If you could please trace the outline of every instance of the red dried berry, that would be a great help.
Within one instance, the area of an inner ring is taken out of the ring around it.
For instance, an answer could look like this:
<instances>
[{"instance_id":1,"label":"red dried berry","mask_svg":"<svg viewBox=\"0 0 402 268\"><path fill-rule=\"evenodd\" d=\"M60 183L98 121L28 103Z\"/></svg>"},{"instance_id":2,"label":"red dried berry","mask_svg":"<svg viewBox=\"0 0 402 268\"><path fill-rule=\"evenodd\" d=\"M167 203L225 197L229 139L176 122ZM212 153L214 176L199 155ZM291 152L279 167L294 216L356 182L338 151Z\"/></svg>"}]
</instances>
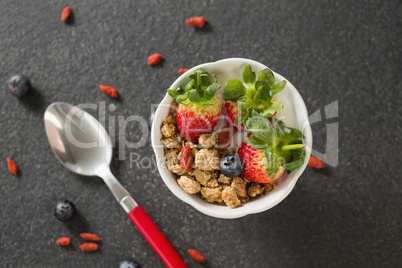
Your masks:
<instances>
[{"instance_id":1,"label":"red dried berry","mask_svg":"<svg viewBox=\"0 0 402 268\"><path fill-rule=\"evenodd\" d=\"M196 261L200 263L204 263L206 262L205 258L202 254L197 251L193 249L188 249L188 251L191 257Z\"/></svg>"},{"instance_id":2,"label":"red dried berry","mask_svg":"<svg viewBox=\"0 0 402 268\"><path fill-rule=\"evenodd\" d=\"M190 69L182 68L178 70L178 73L181 75L188 71Z\"/></svg>"},{"instance_id":3,"label":"red dried berry","mask_svg":"<svg viewBox=\"0 0 402 268\"><path fill-rule=\"evenodd\" d=\"M206 21L207 20L203 17L202 16L198 17L192 17L186 20L186 23L191 26L196 26L194 27L202 28L204 25Z\"/></svg>"},{"instance_id":4,"label":"red dried berry","mask_svg":"<svg viewBox=\"0 0 402 268\"><path fill-rule=\"evenodd\" d=\"M161 60L162 59L162 55L158 53L156 53L149 56L147 61L148 65L154 65L158 64Z\"/></svg>"},{"instance_id":5,"label":"red dried berry","mask_svg":"<svg viewBox=\"0 0 402 268\"><path fill-rule=\"evenodd\" d=\"M103 91L104 93L113 98L117 98L118 96L117 90L115 88L108 86L103 85L99 85L99 89Z\"/></svg>"},{"instance_id":6,"label":"red dried berry","mask_svg":"<svg viewBox=\"0 0 402 268\"><path fill-rule=\"evenodd\" d=\"M308 162L308 164L309 166L317 169L321 169L325 167L325 163L321 160L320 159L313 156L310 156L310 158Z\"/></svg>"},{"instance_id":7,"label":"red dried berry","mask_svg":"<svg viewBox=\"0 0 402 268\"><path fill-rule=\"evenodd\" d=\"M56 243L57 245L66 246L70 244L70 238L68 237L63 237L59 239L56 241Z\"/></svg>"},{"instance_id":8,"label":"red dried berry","mask_svg":"<svg viewBox=\"0 0 402 268\"><path fill-rule=\"evenodd\" d=\"M191 167L193 163L193 159L191 151L191 148L188 146L184 146L181 151L180 167L187 172L189 172L191 171Z\"/></svg>"},{"instance_id":9,"label":"red dried berry","mask_svg":"<svg viewBox=\"0 0 402 268\"><path fill-rule=\"evenodd\" d=\"M15 177L17 174L17 167L14 161L12 160L8 157L7 158L7 162L10 173L14 175Z\"/></svg>"},{"instance_id":10,"label":"red dried berry","mask_svg":"<svg viewBox=\"0 0 402 268\"><path fill-rule=\"evenodd\" d=\"M84 243L80 245L79 244L80 249L85 252L89 252L94 251L98 249L98 245L95 243Z\"/></svg>"},{"instance_id":11,"label":"red dried berry","mask_svg":"<svg viewBox=\"0 0 402 268\"><path fill-rule=\"evenodd\" d=\"M64 8L61 15L61 20L62 22L66 22L68 19L71 13L71 10L69 6L68 6Z\"/></svg>"},{"instance_id":12,"label":"red dried berry","mask_svg":"<svg viewBox=\"0 0 402 268\"><path fill-rule=\"evenodd\" d=\"M222 149L226 149L230 146L231 142L231 128L227 126L221 128L218 138L218 142L221 148Z\"/></svg>"},{"instance_id":13,"label":"red dried berry","mask_svg":"<svg viewBox=\"0 0 402 268\"><path fill-rule=\"evenodd\" d=\"M81 233L80 235L84 240L98 242L100 241L100 239L97 235L90 233Z\"/></svg>"}]
</instances>

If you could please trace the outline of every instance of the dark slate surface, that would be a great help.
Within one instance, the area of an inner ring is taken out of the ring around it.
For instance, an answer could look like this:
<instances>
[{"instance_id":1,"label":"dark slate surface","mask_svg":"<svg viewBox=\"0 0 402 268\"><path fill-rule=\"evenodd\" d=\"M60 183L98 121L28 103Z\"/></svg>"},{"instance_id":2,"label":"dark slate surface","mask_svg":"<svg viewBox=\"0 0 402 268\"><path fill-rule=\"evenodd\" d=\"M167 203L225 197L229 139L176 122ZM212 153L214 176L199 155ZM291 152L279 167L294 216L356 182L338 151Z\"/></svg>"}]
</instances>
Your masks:
<instances>
[{"instance_id":1,"label":"dark slate surface","mask_svg":"<svg viewBox=\"0 0 402 268\"><path fill-rule=\"evenodd\" d=\"M251 58L266 64L289 79L301 93L310 113L324 108L326 104L339 100L339 117L329 121L339 123L339 165L320 171L307 169L288 198L271 210L235 220L222 220L206 216L178 200L165 186L157 173L152 169L130 167L129 153L137 153L143 157L153 157L149 141L143 148L125 151L126 161L119 161L115 153L112 166L113 172L151 216L185 260L192 267L397 267L402 261L400 153L402 72L401 63L401 22L402 6L399 1L259 1L77 1L2 1L0 11L0 79L3 85L0 101L0 170L0 261L3 267L117 267L119 260L132 256L145 267L163 267L162 263L133 226L100 179L80 177L64 169L54 157L46 139L42 117L45 109L53 101L65 101L73 104L90 103L116 104L116 111L106 111L107 125L109 116L149 115L152 104L160 103L167 87L178 77L177 69L230 57ZM35 89L25 100L18 100L6 92L5 82L13 73L24 73L30 77ZM59 198L67 198L76 204L80 215L67 224L55 220L53 207ZM98 252L85 254L78 249L80 231L89 231L100 235L102 241ZM315 149L325 153L327 121L313 125ZM184 23L185 18L203 14L209 22L205 29L193 29ZM97 89L98 83L117 87L121 97L118 101L110 99ZM207 265L198 265L185 253L188 248L199 249L207 259ZM60 22L60 12L67 3L74 11L73 21L68 25ZM137 124L128 124L126 131L127 140L139 140L142 131ZM146 65L147 56L156 52L163 53L164 62L154 68ZM15 178L7 172L6 156L12 157L19 166L20 174ZM62 235L71 236L73 245L67 248L56 247L54 241Z\"/></svg>"}]
</instances>

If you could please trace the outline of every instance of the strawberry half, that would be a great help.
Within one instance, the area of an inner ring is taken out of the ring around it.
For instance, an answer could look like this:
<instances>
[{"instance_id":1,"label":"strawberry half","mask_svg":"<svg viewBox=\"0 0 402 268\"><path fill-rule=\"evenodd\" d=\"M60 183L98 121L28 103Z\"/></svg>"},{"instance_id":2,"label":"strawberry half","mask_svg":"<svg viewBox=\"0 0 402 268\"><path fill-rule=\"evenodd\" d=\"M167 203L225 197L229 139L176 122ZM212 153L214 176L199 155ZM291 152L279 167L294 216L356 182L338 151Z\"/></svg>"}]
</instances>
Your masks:
<instances>
[{"instance_id":1,"label":"strawberry half","mask_svg":"<svg viewBox=\"0 0 402 268\"><path fill-rule=\"evenodd\" d=\"M270 178L266 170L268 166L268 161L263 150L258 150L253 148L243 141L240 147L239 146L238 154L240 158L244 163L244 167L242 172L241 177L253 182L262 183L267 183L272 182L278 179L284 174L285 168L280 168L277 172L273 178Z\"/></svg>"},{"instance_id":2,"label":"strawberry half","mask_svg":"<svg viewBox=\"0 0 402 268\"><path fill-rule=\"evenodd\" d=\"M184 88L180 87L176 89L168 89L168 94L176 100L179 104L177 110L177 121L180 134L185 141L190 141L194 143L198 142L198 137L203 134L212 132L216 125L218 124L222 110L222 102L221 91L218 91L221 86L217 82L217 77L215 76L215 82L213 82L208 72L202 69L198 69L188 76L192 79L186 84Z\"/></svg>"},{"instance_id":3,"label":"strawberry half","mask_svg":"<svg viewBox=\"0 0 402 268\"><path fill-rule=\"evenodd\" d=\"M179 104L177 111L177 122L181 137L187 141L192 141L190 142L196 143L200 135L212 132L215 127L218 123L221 115L222 107L222 100L217 96L213 99L216 103L215 105L205 106L199 103Z\"/></svg>"}]
</instances>

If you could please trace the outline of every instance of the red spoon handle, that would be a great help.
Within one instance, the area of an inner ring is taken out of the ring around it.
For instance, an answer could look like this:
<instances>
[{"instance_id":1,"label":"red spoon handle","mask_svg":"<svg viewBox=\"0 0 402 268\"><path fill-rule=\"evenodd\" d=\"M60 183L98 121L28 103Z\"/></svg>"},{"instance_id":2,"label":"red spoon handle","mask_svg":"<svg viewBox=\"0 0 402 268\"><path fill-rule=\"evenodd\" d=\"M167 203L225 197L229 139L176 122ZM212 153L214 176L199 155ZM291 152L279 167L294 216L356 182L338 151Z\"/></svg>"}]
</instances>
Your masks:
<instances>
[{"instance_id":1,"label":"red spoon handle","mask_svg":"<svg viewBox=\"0 0 402 268\"><path fill-rule=\"evenodd\" d=\"M187 266L179 255L152 220L144 210L139 204L138 206L128 213L128 216L141 233L151 246L158 255L165 265L170 268L183 268Z\"/></svg>"}]
</instances>

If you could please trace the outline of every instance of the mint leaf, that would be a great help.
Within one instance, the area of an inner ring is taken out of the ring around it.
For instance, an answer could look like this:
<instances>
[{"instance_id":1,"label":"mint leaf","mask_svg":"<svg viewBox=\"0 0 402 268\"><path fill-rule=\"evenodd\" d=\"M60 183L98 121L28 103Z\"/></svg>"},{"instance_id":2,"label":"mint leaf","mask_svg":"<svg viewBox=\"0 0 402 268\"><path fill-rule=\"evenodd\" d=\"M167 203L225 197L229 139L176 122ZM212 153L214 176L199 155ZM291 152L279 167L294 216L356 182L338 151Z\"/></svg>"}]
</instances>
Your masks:
<instances>
[{"instance_id":1,"label":"mint leaf","mask_svg":"<svg viewBox=\"0 0 402 268\"><path fill-rule=\"evenodd\" d=\"M233 80L229 80L223 90L223 94L222 96L224 101L226 101L230 100L235 101L242 96L246 94L246 89L242 82L240 80L236 79L231 79Z\"/></svg>"},{"instance_id":2,"label":"mint leaf","mask_svg":"<svg viewBox=\"0 0 402 268\"><path fill-rule=\"evenodd\" d=\"M197 90L195 89L191 89L191 90L187 92L187 96L190 101L193 102L197 103L200 102L201 99Z\"/></svg>"},{"instance_id":3,"label":"mint leaf","mask_svg":"<svg viewBox=\"0 0 402 268\"><path fill-rule=\"evenodd\" d=\"M261 71L260 72L258 76L258 80L261 80L267 83L270 87L274 85L275 83L275 78L273 72L267 68Z\"/></svg>"},{"instance_id":4,"label":"mint leaf","mask_svg":"<svg viewBox=\"0 0 402 268\"><path fill-rule=\"evenodd\" d=\"M271 88L273 95L279 94L285 87L286 85L286 81L284 80L272 86Z\"/></svg>"},{"instance_id":5,"label":"mint leaf","mask_svg":"<svg viewBox=\"0 0 402 268\"><path fill-rule=\"evenodd\" d=\"M208 87L205 92L205 98L208 100L212 100L210 99L214 98L216 92L220 87L220 85L215 83L209 86Z\"/></svg>"},{"instance_id":6,"label":"mint leaf","mask_svg":"<svg viewBox=\"0 0 402 268\"><path fill-rule=\"evenodd\" d=\"M255 83L255 88L257 91L256 99L258 99L258 98L265 101L270 101L272 98L272 92L270 88L267 83L261 80L257 80Z\"/></svg>"},{"instance_id":7,"label":"mint leaf","mask_svg":"<svg viewBox=\"0 0 402 268\"><path fill-rule=\"evenodd\" d=\"M246 85L250 88L254 88L254 84L255 82L256 76L255 72L253 72L250 65L246 65L244 68L243 75L243 80Z\"/></svg>"}]
</instances>

